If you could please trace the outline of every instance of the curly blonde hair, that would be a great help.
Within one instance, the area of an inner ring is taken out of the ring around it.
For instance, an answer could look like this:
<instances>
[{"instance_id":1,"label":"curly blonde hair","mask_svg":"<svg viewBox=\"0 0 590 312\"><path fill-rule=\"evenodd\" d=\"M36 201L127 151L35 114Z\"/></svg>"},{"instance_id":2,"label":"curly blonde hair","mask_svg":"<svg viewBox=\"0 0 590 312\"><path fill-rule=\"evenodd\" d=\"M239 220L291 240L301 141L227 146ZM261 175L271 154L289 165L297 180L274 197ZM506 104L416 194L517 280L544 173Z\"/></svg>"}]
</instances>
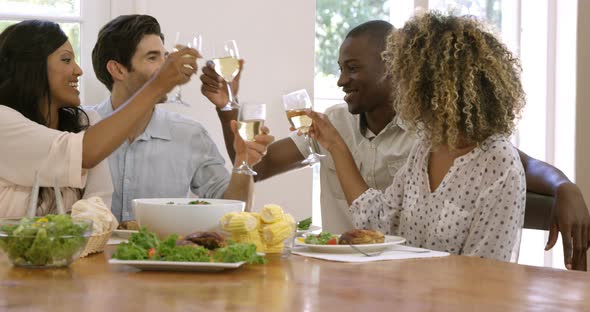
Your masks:
<instances>
[{"instance_id":1,"label":"curly blonde hair","mask_svg":"<svg viewBox=\"0 0 590 312\"><path fill-rule=\"evenodd\" d=\"M403 121L427 137L434 146L447 145L453 149L470 144L478 144L494 134L511 135L525 102L525 96L520 80L521 67L517 58L492 34L482 29L483 25L471 17L446 16L438 12L430 12L412 19L401 29L393 32L388 36L386 49L383 53L387 73L392 79L395 109Z\"/></svg>"}]
</instances>

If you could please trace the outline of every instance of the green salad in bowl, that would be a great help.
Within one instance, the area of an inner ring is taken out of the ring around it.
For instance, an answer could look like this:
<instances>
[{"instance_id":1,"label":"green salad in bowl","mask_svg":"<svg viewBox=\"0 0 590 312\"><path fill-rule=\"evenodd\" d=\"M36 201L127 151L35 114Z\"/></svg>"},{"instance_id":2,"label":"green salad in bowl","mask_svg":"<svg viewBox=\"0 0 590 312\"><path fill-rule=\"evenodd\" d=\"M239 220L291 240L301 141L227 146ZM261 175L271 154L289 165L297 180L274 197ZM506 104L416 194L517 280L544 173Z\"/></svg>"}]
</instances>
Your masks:
<instances>
[{"instance_id":1,"label":"green salad in bowl","mask_svg":"<svg viewBox=\"0 0 590 312\"><path fill-rule=\"evenodd\" d=\"M41 268L60 267L67 266L78 257L84 249L92 231L92 222L84 220L74 220L68 215L48 215L43 217L15 219L0 219L0 248L6 253L13 264L17 266Z\"/></svg>"}]
</instances>

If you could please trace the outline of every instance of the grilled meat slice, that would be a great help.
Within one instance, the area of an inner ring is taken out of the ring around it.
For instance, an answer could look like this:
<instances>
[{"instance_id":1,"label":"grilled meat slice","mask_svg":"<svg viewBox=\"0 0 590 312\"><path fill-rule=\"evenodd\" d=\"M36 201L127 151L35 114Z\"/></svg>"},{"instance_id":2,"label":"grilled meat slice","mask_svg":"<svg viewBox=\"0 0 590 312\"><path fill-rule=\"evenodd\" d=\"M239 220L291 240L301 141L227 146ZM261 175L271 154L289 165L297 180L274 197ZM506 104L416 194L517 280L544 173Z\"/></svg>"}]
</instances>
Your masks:
<instances>
[{"instance_id":1,"label":"grilled meat slice","mask_svg":"<svg viewBox=\"0 0 590 312\"><path fill-rule=\"evenodd\" d=\"M185 239L199 245L204 247L210 250L213 250L221 247L225 247L227 244L225 238L220 234L216 232L196 232L186 236Z\"/></svg>"},{"instance_id":2,"label":"grilled meat slice","mask_svg":"<svg viewBox=\"0 0 590 312\"><path fill-rule=\"evenodd\" d=\"M381 232L377 231L358 229L354 229L344 233L340 236L339 240L339 244L344 245L374 244L379 243L384 243L384 236Z\"/></svg>"}]
</instances>

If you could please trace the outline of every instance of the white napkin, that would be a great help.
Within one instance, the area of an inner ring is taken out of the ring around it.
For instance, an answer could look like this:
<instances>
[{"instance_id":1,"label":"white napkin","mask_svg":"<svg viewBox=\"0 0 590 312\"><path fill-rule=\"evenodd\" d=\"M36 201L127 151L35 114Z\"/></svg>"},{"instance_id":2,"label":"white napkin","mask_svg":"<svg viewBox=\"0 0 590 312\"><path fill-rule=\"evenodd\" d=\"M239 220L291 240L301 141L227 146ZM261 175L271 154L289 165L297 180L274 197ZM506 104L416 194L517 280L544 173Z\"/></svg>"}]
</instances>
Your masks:
<instances>
[{"instance_id":1,"label":"white napkin","mask_svg":"<svg viewBox=\"0 0 590 312\"><path fill-rule=\"evenodd\" d=\"M409 251L424 250L424 249L407 246L397 245L389 248L379 255L377 256L366 256L360 253L348 253L344 254L340 253L322 253L314 252L305 247L295 247L292 251L293 254L320 259L339 262L368 262L389 260L412 259L420 258L441 257L448 256L450 253L429 250L431 251L421 253L411 252Z\"/></svg>"}]
</instances>

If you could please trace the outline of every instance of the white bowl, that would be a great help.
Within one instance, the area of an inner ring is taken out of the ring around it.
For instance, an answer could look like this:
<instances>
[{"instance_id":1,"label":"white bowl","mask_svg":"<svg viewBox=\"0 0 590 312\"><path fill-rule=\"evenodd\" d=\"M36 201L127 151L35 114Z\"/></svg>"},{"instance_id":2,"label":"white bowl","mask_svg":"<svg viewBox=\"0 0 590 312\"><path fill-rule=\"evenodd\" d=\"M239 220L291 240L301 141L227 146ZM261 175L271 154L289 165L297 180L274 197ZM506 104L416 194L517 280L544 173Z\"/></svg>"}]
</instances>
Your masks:
<instances>
[{"instance_id":1,"label":"white bowl","mask_svg":"<svg viewBox=\"0 0 590 312\"><path fill-rule=\"evenodd\" d=\"M136 220L140 227L144 227L153 232L161 238L174 233L183 236L196 231L220 231L219 222L221 217L230 212L242 212L246 204L243 201L219 199L191 198L153 198L151 199L133 199L133 206ZM202 200L211 204L188 204L189 201Z\"/></svg>"}]
</instances>

